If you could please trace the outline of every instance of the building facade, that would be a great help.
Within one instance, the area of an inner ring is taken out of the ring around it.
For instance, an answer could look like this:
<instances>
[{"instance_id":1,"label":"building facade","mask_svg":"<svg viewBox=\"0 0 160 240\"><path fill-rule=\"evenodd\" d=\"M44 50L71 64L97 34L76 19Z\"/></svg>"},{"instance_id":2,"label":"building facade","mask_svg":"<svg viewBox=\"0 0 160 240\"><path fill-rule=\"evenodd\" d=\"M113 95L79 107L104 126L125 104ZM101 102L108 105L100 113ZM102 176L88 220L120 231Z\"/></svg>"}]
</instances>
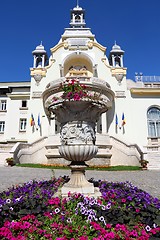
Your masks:
<instances>
[{"instance_id":1,"label":"building facade","mask_svg":"<svg viewBox=\"0 0 160 240\"><path fill-rule=\"evenodd\" d=\"M0 83L0 153L1 157L0 164L4 164L5 157L14 156L15 160L22 163L29 162L55 164L67 164L65 160L60 158L58 147L60 144L59 134L60 126L54 115L49 120L44 110L43 92L52 85L52 81L57 81L57 85L68 79L75 79L92 84L97 82L108 86L112 93L113 101L108 111L101 115L100 119L97 123L96 129L97 133L96 138L96 143L99 148L97 157L89 161L89 165L140 165L139 160L144 159L149 160L149 169L160 169L160 100L159 96L160 92L160 77L147 77L140 75L136 75L134 80L126 79L127 70L123 58L125 54L121 47L115 43L109 53L106 53L106 48L96 41L95 35L91 31L91 29L86 27L85 18L85 11L77 5L71 12L70 27L66 28L57 45L50 49L51 52L49 58L42 43L32 52L33 56L33 66L30 70L31 76L31 80L27 82L12 82Z\"/></svg>"}]
</instances>

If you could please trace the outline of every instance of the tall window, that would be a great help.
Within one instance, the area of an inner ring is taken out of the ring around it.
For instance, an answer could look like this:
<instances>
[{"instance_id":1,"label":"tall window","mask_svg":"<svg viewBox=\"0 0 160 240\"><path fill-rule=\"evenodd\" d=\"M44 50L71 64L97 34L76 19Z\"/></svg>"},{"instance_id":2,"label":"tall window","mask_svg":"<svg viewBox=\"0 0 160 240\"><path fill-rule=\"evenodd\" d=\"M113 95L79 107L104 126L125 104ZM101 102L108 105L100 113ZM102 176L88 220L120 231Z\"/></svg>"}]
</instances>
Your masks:
<instances>
[{"instance_id":1,"label":"tall window","mask_svg":"<svg viewBox=\"0 0 160 240\"><path fill-rule=\"evenodd\" d=\"M149 109L147 113L148 127L148 133L149 137L160 137L160 109L156 107L153 107Z\"/></svg>"},{"instance_id":2,"label":"tall window","mask_svg":"<svg viewBox=\"0 0 160 240\"><path fill-rule=\"evenodd\" d=\"M27 119L25 118L21 118L20 121L20 131L26 131Z\"/></svg>"},{"instance_id":3,"label":"tall window","mask_svg":"<svg viewBox=\"0 0 160 240\"><path fill-rule=\"evenodd\" d=\"M6 109L6 105L7 101L5 100L1 100L0 103L0 111L5 111Z\"/></svg>"},{"instance_id":4,"label":"tall window","mask_svg":"<svg viewBox=\"0 0 160 240\"><path fill-rule=\"evenodd\" d=\"M5 126L5 122L4 121L0 121L0 133L4 133Z\"/></svg>"}]
</instances>

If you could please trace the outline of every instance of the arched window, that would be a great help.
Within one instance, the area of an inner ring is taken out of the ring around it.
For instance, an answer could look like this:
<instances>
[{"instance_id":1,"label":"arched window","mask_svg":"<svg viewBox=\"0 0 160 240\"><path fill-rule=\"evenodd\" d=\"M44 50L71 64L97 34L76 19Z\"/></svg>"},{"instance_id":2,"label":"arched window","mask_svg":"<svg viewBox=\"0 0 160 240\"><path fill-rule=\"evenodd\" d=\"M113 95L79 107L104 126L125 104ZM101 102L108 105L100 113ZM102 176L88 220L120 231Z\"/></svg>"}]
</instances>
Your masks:
<instances>
[{"instance_id":1,"label":"arched window","mask_svg":"<svg viewBox=\"0 0 160 240\"><path fill-rule=\"evenodd\" d=\"M160 137L160 109L156 107L153 107L149 109L147 113L148 127L148 133L149 137Z\"/></svg>"}]
</instances>

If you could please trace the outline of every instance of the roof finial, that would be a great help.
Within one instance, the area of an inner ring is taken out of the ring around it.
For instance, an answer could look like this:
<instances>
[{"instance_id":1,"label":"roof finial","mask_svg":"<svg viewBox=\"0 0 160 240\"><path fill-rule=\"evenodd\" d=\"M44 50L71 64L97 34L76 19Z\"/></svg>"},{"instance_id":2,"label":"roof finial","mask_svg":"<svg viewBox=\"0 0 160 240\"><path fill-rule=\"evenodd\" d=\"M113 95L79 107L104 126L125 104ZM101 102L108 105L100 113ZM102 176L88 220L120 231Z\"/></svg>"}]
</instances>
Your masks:
<instances>
[{"instance_id":1,"label":"roof finial","mask_svg":"<svg viewBox=\"0 0 160 240\"><path fill-rule=\"evenodd\" d=\"M42 40L40 43L40 46L42 46Z\"/></svg>"},{"instance_id":2,"label":"roof finial","mask_svg":"<svg viewBox=\"0 0 160 240\"><path fill-rule=\"evenodd\" d=\"M116 43L116 39L115 41L115 45L118 45Z\"/></svg>"},{"instance_id":3,"label":"roof finial","mask_svg":"<svg viewBox=\"0 0 160 240\"><path fill-rule=\"evenodd\" d=\"M77 0L77 8L79 8L79 0Z\"/></svg>"}]
</instances>

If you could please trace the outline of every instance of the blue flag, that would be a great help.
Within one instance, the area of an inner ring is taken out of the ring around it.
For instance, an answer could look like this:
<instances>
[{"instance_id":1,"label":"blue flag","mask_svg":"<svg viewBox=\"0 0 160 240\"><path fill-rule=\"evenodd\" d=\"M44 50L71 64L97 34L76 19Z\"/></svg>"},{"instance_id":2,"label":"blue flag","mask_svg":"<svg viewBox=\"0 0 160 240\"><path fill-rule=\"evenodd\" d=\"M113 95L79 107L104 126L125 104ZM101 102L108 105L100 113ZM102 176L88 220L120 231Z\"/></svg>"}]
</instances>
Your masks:
<instances>
[{"instance_id":1,"label":"blue flag","mask_svg":"<svg viewBox=\"0 0 160 240\"><path fill-rule=\"evenodd\" d=\"M41 124L40 121L40 114L38 114L38 124L39 128Z\"/></svg>"},{"instance_id":2,"label":"blue flag","mask_svg":"<svg viewBox=\"0 0 160 240\"><path fill-rule=\"evenodd\" d=\"M118 117L116 113L116 118L115 122L116 120L116 125L118 125Z\"/></svg>"},{"instance_id":3,"label":"blue flag","mask_svg":"<svg viewBox=\"0 0 160 240\"><path fill-rule=\"evenodd\" d=\"M125 118L124 113L122 113L122 125L123 127L126 123L126 121Z\"/></svg>"}]
</instances>

